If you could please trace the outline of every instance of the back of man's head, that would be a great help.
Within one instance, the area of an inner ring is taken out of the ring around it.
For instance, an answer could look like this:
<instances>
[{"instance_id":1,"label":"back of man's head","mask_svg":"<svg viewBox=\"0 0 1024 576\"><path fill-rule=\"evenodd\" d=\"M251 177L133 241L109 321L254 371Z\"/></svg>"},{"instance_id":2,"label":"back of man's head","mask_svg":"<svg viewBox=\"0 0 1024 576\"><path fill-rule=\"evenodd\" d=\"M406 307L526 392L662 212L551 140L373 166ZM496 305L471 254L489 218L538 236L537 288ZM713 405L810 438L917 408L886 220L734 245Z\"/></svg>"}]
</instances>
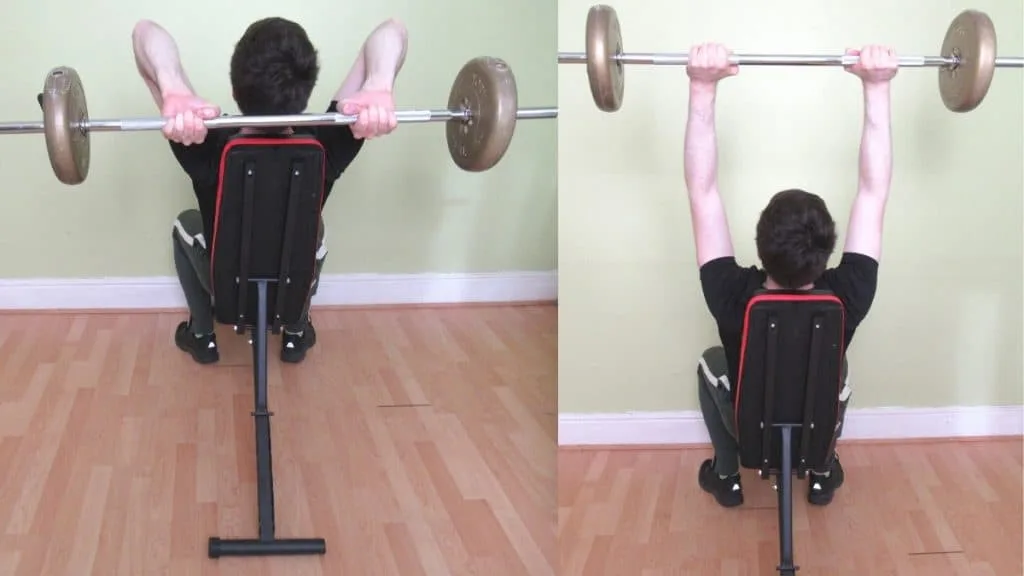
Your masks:
<instances>
[{"instance_id":1,"label":"back of man's head","mask_svg":"<svg viewBox=\"0 0 1024 576\"><path fill-rule=\"evenodd\" d=\"M758 255L768 276L783 288L798 289L816 281L825 270L836 243L835 223L821 197L799 189L788 189L775 194L761 214L756 229L756 240Z\"/></svg>"},{"instance_id":2,"label":"back of man's head","mask_svg":"<svg viewBox=\"0 0 1024 576\"><path fill-rule=\"evenodd\" d=\"M319 74L318 54L303 28L297 23L281 18L273 17L260 20L251 24L236 45L230 63L230 77L234 98L242 115L267 115L300 114L305 111Z\"/></svg>"}]
</instances>

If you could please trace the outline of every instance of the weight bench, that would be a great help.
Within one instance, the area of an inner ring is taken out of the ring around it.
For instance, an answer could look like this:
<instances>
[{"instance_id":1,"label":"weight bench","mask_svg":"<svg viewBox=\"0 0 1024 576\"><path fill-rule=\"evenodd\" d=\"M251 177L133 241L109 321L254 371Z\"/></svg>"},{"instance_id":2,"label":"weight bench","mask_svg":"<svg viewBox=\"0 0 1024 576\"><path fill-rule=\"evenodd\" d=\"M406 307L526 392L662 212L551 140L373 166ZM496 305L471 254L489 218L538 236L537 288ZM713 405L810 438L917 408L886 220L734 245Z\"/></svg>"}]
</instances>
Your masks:
<instances>
[{"instance_id":1,"label":"weight bench","mask_svg":"<svg viewBox=\"0 0 1024 576\"><path fill-rule=\"evenodd\" d=\"M735 399L735 428L740 448L740 466L758 470L762 478L774 477L778 500L780 563L777 569L783 576L794 576L798 569L793 560L792 495L794 473L803 480L809 471L824 471L834 449L843 381L845 348L844 335L845 312L841 301L831 293L823 291L760 291L751 300L746 308Z\"/></svg>"},{"instance_id":2,"label":"weight bench","mask_svg":"<svg viewBox=\"0 0 1024 576\"><path fill-rule=\"evenodd\" d=\"M222 154L211 255L211 289L217 323L233 325L237 334L250 333L253 354L255 439L257 476L258 538L234 540L210 537L208 557L326 554L325 539L282 539L275 537L275 522L270 420L268 405L267 335L301 319L314 278L319 243L324 174L324 150L317 140L302 136L250 137L237 136L228 142Z\"/></svg>"}]
</instances>

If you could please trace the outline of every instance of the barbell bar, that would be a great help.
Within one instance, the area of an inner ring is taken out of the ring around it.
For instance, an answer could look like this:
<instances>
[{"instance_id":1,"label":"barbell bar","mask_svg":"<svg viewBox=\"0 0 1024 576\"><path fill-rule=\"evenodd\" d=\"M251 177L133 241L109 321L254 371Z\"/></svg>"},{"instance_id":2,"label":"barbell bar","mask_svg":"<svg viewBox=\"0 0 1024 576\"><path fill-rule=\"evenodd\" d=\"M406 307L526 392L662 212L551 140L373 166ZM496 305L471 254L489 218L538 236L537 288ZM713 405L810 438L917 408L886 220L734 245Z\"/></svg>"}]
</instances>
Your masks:
<instances>
[{"instance_id":1,"label":"barbell bar","mask_svg":"<svg viewBox=\"0 0 1024 576\"><path fill-rule=\"evenodd\" d=\"M466 63L460 70L452 84L447 109L395 111L399 123L445 122L449 154L457 166L466 171L479 172L490 169L500 161L509 147L518 120L557 118L558 108L519 108L516 80L508 64L501 59L490 57L477 57ZM90 136L92 132L159 131L166 125L166 118L89 119L82 79L74 68L65 66L52 69L47 75L39 101L43 111L43 121L0 123L0 134L44 134L51 166L59 181L68 185L78 185L86 179L90 164ZM208 129L348 125L357 122L357 116L329 113L267 116L224 116L203 122Z\"/></svg>"},{"instance_id":2,"label":"barbell bar","mask_svg":"<svg viewBox=\"0 0 1024 576\"><path fill-rule=\"evenodd\" d=\"M730 63L738 65L777 66L850 66L856 64L860 58L852 55L796 54L782 55L760 54L732 54L729 59ZM612 59L621 64L664 66L685 66L689 64L689 55L685 53L630 53L614 55ZM898 58L899 67L932 67L957 66L961 61L954 57L928 56L902 56ZM559 63L587 64L587 54L580 52L561 52L559 56ZM994 62L994 67L1024 67L1024 57L997 57Z\"/></svg>"},{"instance_id":3,"label":"barbell bar","mask_svg":"<svg viewBox=\"0 0 1024 576\"><path fill-rule=\"evenodd\" d=\"M1024 68L1024 57L996 57L997 44L994 24L984 11L965 10L954 18L947 30L938 56L899 56L899 66L911 68L934 67L939 70L939 89L944 105L953 112L967 112L976 108L986 96L996 68ZM586 64L592 96L600 110L613 113L621 107L624 94L624 64L682 66L689 65L689 55L685 53L625 53L622 49L621 27L615 9L607 5L594 5L589 10L586 25L586 52L559 52L558 64ZM847 66L857 63L858 57L850 55L812 55L733 54L730 63L742 66Z\"/></svg>"},{"instance_id":4,"label":"barbell bar","mask_svg":"<svg viewBox=\"0 0 1024 576\"><path fill-rule=\"evenodd\" d=\"M340 125L347 125L355 123L358 117L336 113L312 114L251 116L224 116L204 121L205 128L212 129L254 127L286 127ZM69 125L74 129L90 132L124 132L161 130L166 124L167 118L148 118L106 119L90 119L83 122L74 122ZM468 110L434 109L436 110L400 110L395 112L399 123L422 123L455 120L472 120L472 113ZM45 133L46 129L43 120L34 122L16 122L0 123L0 134L32 134ZM557 118L557 108L520 108L517 113L517 120L528 119Z\"/></svg>"}]
</instances>

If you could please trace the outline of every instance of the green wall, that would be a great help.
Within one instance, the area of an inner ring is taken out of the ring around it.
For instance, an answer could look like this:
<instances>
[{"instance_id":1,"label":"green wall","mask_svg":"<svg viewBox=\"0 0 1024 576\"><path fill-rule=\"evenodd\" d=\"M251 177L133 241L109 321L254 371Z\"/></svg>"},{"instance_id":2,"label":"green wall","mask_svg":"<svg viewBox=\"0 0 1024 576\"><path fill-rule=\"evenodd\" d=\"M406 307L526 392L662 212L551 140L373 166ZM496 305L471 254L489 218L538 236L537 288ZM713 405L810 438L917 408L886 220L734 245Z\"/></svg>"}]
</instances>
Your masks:
<instances>
[{"instance_id":1,"label":"green wall","mask_svg":"<svg viewBox=\"0 0 1024 576\"><path fill-rule=\"evenodd\" d=\"M389 1L362 3L313 0L291 5L265 0L227 3L190 0L168 3L105 0L98 3L12 0L5 3L0 48L5 57L0 106L7 120L38 120L42 116L35 99L49 68L66 64L82 75L92 118L155 116L157 112L135 68L131 50L131 28L139 18L151 18L166 27L178 41L185 66L198 92L221 103L227 113L238 113L230 97L228 66L233 44L254 19L279 15L302 23L320 51L322 72L309 112L320 112L340 83L369 31L388 16L404 21L409 31L409 54L395 91L398 108L444 108L457 69L474 56L489 55L506 59L518 78L520 106L551 106L556 100L554 5L536 0L514 3L445 0L440 3ZM556 121L522 121L505 159L491 171L475 174L461 171L449 160L442 123L403 125L389 137L371 141L335 189L326 209L329 256L325 273L397 273L550 270L556 268ZM190 187L159 132L93 135L91 174L83 185L67 188L52 176L42 135L0 137L0 219L1 278L173 275L169 238L171 222L180 210L194 205Z\"/></svg>"},{"instance_id":2,"label":"green wall","mask_svg":"<svg viewBox=\"0 0 1024 576\"><path fill-rule=\"evenodd\" d=\"M999 70L983 105L969 114L951 114L940 101L935 70L905 69L893 83L894 183L887 216L879 287L874 306L850 350L854 407L1022 404L1022 193L1024 185L1024 82L1021 70ZM627 68L624 106L615 115L597 111L589 92L584 66L560 66L559 71L559 412L611 412L697 409L696 359L718 337L700 291L682 169L688 80L682 68ZM758 214L774 192L795 185L823 195L840 226L840 247L856 185L863 96L857 79L837 68L773 68L747 68L721 84L718 101L720 184L740 262L755 263L754 228ZM617 2L626 52L685 51L696 42L721 41L739 52L819 52L887 42L903 54L937 54L949 23L965 5L921 0L893 4L879 0L854 3L795 1L758 3L733 0L713 2ZM1020 0L979 0L969 6L989 13L996 24L1001 55L1024 54L1024 16ZM582 51L589 0L559 1L559 50Z\"/></svg>"}]
</instances>

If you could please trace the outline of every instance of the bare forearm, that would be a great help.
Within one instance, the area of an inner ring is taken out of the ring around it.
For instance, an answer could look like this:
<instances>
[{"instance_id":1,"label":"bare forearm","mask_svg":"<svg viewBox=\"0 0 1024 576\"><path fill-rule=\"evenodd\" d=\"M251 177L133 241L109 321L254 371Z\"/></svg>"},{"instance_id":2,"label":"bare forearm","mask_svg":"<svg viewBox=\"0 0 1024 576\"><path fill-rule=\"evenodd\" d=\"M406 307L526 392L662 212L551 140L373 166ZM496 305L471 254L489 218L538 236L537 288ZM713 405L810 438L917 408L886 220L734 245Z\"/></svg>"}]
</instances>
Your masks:
<instances>
[{"instance_id":1,"label":"bare forearm","mask_svg":"<svg viewBox=\"0 0 1024 576\"><path fill-rule=\"evenodd\" d=\"M369 90L393 90L395 80L404 63L407 49L407 32L403 24L393 19L389 19L377 27L367 39L362 49L365 74L363 88Z\"/></svg>"},{"instance_id":2,"label":"bare forearm","mask_svg":"<svg viewBox=\"0 0 1024 576\"><path fill-rule=\"evenodd\" d=\"M685 181L691 198L714 193L717 189L717 149L714 111L716 94L714 87L691 84L688 117L685 134L684 155L684 167Z\"/></svg>"},{"instance_id":3,"label":"bare forearm","mask_svg":"<svg viewBox=\"0 0 1024 576\"><path fill-rule=\"evenodd\" d=\"M133 45L135 58L138 70L158 99L169 94L192 94L193 90L182 67L179 53L176 43L169 33L155 22L142 20L133 29Z\"/></svg>"},{"instance_id":4,"label":"bare forearm","mask_svg":"<svg viewBox=\"0 0 1024 576\"><path fill-rule=\"evenodd\" d=\"M866 85L864 91L864 120L859 159L859 188L861 194L869 194L882 200L887 197L890 187L892 172L892 147L890 113L891 104L888 83L878 85Z\"/></svg>"}]
</instances>

